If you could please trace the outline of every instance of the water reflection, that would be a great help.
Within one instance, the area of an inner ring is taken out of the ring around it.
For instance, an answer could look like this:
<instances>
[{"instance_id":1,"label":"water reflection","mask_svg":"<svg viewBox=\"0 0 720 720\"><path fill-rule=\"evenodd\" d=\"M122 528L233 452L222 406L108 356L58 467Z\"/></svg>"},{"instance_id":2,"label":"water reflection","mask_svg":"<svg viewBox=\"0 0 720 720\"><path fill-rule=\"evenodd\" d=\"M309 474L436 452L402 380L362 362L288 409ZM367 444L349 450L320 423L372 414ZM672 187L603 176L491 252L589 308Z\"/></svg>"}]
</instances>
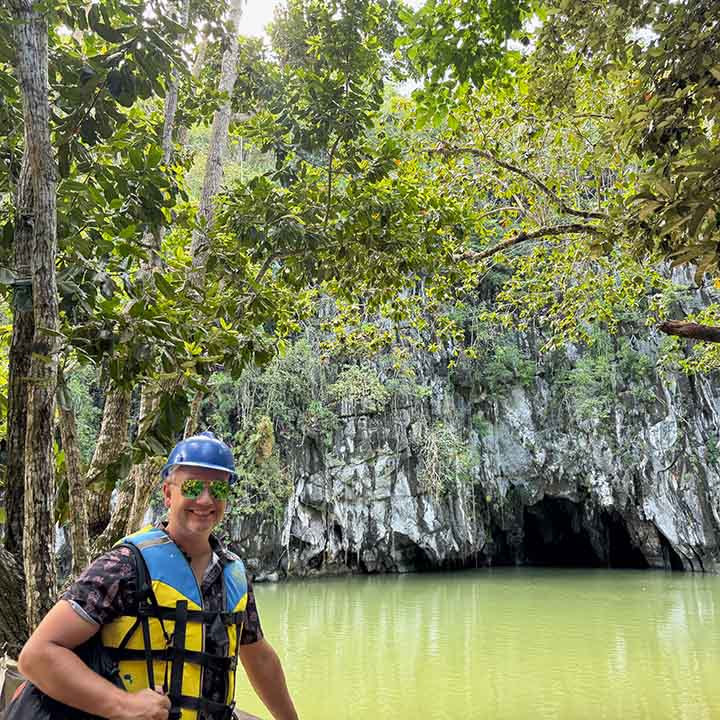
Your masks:
<instances>
[{"instance_id":1,"label":"water reflection","mask_svg":"<svg viewBox=\"0 0 720 720\"><path fill-rule=\"evenodd\" d=\"M384 717L398 720L480 718L499 720L616 720L708 719L720 717L720 639L716 611L720 578L638 571L504 569L458 573L323 580L257 587L258 600L267 634L282 656L304 719ZM243 696L239 704L258 713L262 708Z\"/></svg>"}]
</instances>

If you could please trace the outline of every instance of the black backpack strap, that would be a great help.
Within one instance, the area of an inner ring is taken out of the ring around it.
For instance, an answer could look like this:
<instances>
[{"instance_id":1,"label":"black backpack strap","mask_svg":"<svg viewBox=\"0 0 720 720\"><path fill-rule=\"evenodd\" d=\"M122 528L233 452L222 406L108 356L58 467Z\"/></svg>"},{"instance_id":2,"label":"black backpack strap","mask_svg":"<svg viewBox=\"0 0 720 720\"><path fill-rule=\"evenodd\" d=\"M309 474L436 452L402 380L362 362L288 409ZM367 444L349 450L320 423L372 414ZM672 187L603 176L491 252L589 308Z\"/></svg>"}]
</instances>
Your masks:
<instances>
[{"instance_id":1,"label":"black backpack strap","mask_svg":"<svg viewBox=\"0 0 720 720\"><path fill-rule=\"evenodd\" d=\"M221 612L205 610L198 610L188 609L187 614L188 622L195 622L209 625L218 618L225 626L233 626L240 622L244 622L244 612ZM176 614L175 608L154 606L146 603L142 605L138 608L138 615L144 614L164 620L175 620Z\"/></svg>"},{"instance_id":2,"label":"black backpack strap","mask_svg":"<svg viewBox=\"0 0 720 720\"><path fill-rule=\"evenodd\" d=\"M163 619L160 615L158 603L154 593L145 561L139 548L132 543L126 542L121 545L131 549L134 558L136 574L136 585L135 596L138 608L137 619L120 644L119 649L124 649L127 643L136 630L139 624L142 626L144 653L147 671L148 685L150 689L155 689L155 682L149 618L154 616L159 620L167 646L170 644L170 638L164 626ZM156 613L146 612L147 607L155 609Z\"/></svg>"},{"instance_id":3,"label":"black backpack strap","mask_svg":"<svg viewBox=\"0 0 720 720\"><path fill-rule=\"evenodd\" d=\"M180 717L180 701L182 697L182 685L186 655L186 639L188 604L187 600L181 600L176 603L176 619L170 652L172 661L172 669L168 693L171 703L170 720Z\"/></svg>"},{"instance_id":4,"label":"black backpack strap","mask_svg":"<svg viewBox=\"0 0 720 720\"><path fill-rule=\"evenodd\" d=\"M178 707L198 711L203 711L218 720L232 720L235 704L234 700L230 705L214 702L201 697L200 698L182 695L173 700L173 707L177 701ZM172 718L172 710L170 716Z\"/></svg>"}]
</instances>

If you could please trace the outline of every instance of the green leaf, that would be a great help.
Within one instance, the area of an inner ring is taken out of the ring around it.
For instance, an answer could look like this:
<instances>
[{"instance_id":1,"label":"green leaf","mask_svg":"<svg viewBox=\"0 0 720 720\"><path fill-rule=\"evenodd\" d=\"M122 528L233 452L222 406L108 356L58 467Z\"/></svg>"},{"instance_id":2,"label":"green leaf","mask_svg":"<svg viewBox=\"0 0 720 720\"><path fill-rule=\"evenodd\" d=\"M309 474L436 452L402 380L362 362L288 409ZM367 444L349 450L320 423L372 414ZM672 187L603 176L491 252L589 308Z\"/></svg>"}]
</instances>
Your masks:
<instances>
[{"instance_id":1,"label":"green leaf","mask_svg":"<svg viewBox=\"0 0 720 720\"><path fill-rule=\"evenodd\" d=\"M152 145L148 152L147 163L149 168L157 167L161 160L163 155L163 151L161 147L157 145Z\"/></svg>"},{"instance_id":2,"label":"green leaf","mask_svg":"<svg viewBox=\"0 0 720 720\"><path fill-rule=\"evenodd\" d=\"M159 273L155 273L153 277L156 285L158 289L163 295L169 299L174 299L176 295L175 291L170 283Z\"/></svg>"},{"instance_id":3,"label":"green leaf","mask_svg":"<svg viewBox=\"0 0 720 720\"><path fill-rule=\"evenodd\" d=\"M125 38L122 32L114 29L103 23L98 22L91 28L107 42L118 44L124 42Z\"/></svg>"},{"instance_id":4,"label":"green leaf","mask_svg":"<svg viewBox=\"0 0 720 720\"><path fill-rule=\"evenodd\" d=\"M145 165L144 160L143 154L141 150L135 147L129 149L128 154L132 165L135 170L139 172L144 170Z\"/></svg>"}]
</instances>

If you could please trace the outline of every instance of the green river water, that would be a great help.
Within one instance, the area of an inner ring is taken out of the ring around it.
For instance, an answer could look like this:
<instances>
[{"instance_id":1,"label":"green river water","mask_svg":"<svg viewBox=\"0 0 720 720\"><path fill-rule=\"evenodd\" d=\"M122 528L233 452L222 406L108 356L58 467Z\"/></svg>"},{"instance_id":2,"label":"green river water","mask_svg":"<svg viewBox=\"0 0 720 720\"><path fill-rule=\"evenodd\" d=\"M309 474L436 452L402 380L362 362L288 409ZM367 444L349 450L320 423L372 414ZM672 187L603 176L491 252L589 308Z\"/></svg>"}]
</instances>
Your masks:
<instances>
[{"instance_id":1,"label":"green river water","mask_svg":"<svg viewBox=\"0 0 720 720\"><path fill-rule=\"evenodd\" d=\"M265 633L280 655L302 720L385 718L397 720L458 720L474 718L493 720L706 720L720 719L720 577L650 571L581 570L506 568L449 573L331 579L256 586L256 596ZM238 706L263 718L269 717L250 689L238 691Z\"/></svg>"}]
</instances>

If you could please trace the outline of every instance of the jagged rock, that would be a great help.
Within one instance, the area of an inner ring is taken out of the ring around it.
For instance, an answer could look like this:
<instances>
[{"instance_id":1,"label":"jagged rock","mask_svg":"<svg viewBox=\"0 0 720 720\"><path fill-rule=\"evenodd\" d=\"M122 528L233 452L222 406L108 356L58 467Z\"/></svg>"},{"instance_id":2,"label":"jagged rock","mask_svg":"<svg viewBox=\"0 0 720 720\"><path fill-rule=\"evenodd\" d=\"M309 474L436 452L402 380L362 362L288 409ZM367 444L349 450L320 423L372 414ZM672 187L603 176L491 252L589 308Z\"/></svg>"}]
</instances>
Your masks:
<instances>
[{"instance_id":1,"label":"jagged rock","mask_svg":"<svg viewBox=\"0 0 720 720\"><path fill-rule=\"evenodd\" d=\"M245 517L236 526L232 535L246 556L257 557L262 569L300 575L345 572L392 572L503 563L537 563L572 559L590 564L712 571L720 569L719 533L720 523L720 384L710 377L652 376L649 386L655 390L640 401L633 394L633 378L618 384L611 412L603 419L585 419L568 394L566 385L554 380L551 364L534 351L539 370L533 382L509 388L502 398L477 389L468 367L451 377L438 358L425 358L423 371L433 392L428 399L394 410L372 413L352 402L339 403L340 424L331 450L309 438L301 448L280 448L285 455L295 457L295 489L281 524ZM428 425L439 421L453 427L475 453L474 483L439 497L425 491L419 478L421 438ZM563 362L576 363L583 353L573 347ZM481 433L473 423L479 417L485 426ZM642 352L656 352L650 343Z\"/></svg>"}]
</instances>

